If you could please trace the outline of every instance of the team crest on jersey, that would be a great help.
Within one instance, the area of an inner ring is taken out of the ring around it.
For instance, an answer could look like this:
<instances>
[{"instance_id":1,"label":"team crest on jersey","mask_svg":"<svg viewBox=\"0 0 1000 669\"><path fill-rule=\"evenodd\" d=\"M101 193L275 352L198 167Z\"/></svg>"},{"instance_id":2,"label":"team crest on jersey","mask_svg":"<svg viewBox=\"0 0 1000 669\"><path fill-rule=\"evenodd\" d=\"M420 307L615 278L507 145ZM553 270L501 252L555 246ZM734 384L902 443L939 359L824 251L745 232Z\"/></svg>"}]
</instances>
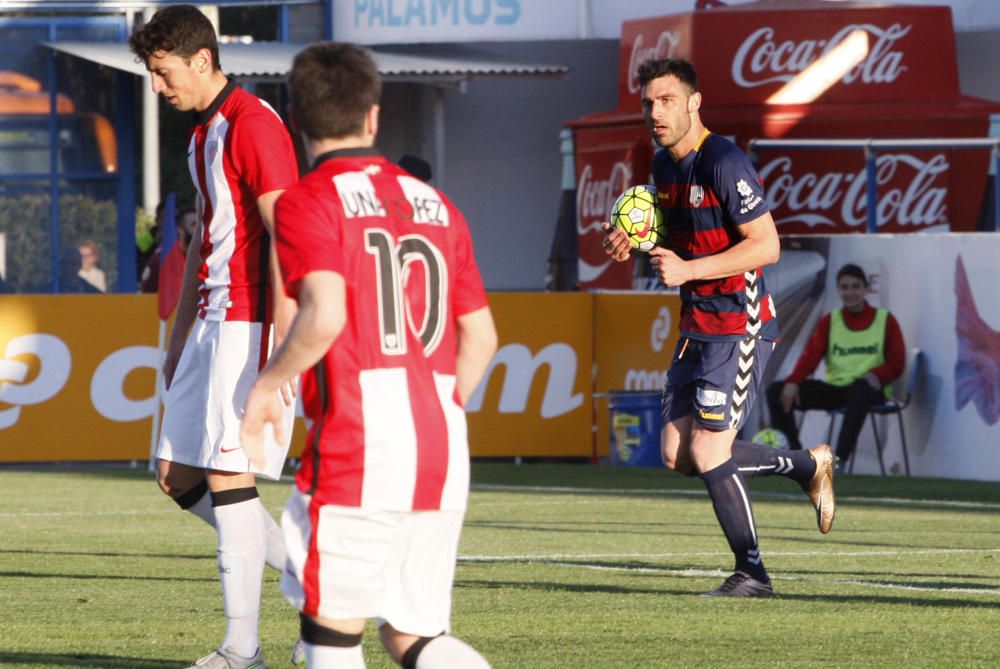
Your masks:
<instances>
[{"instance_id":1,"label":"team crest on jersey","mask_svg":"<svg viewBox=\"0 0 1000 669\"><path fill-rule=\"evenodd\" d=\"M690 187L689 199L690 205L695 208L700 207L705 198L704 187L695 185Z\"/></svg>"},{"instance_id":2,"label":"team crest on jersey","mask_svg":"<svg viewBox=\"0 0 1000 669\"><path fill-rule=\"evenodd\" d=\"M741 197L741 203L740 214L745 214L751 211L759 205L762 201L762 197L756 193L747 181L743 179L739 179L736 185L738 193Z\"/></svg>"}]
</instances>

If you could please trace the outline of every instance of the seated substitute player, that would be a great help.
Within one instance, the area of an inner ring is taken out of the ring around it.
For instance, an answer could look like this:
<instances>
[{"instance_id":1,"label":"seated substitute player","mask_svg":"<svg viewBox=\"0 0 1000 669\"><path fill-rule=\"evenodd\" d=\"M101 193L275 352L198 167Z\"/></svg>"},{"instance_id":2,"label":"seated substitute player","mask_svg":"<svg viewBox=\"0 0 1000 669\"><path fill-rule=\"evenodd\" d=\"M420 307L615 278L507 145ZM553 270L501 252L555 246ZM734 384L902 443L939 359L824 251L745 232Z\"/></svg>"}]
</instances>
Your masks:
<instances>
[{"instance_id":1,"label":"seated substitute player","mask_svg":"<svg viewBox=\"0 0 1000 669\"><path fill-rule=\"evenodd\" d=\"M272 446L267 469L254 468L239 446L239 410L271 347L271 338L290 323L294 305L284 294L273 271L277 266L269 233L275 200L299 176L290 135L275 111L222 74L213 24L195 6L179 5L163 8L130 37L130 47L150 72L152 88L179 111L194 112L189 144L189 168L203 213L188 249L180 298L163 366L167 394L157 456L158 484L178 505L214 526L218 537L218 561L227 626L224 639L217 650L197 661L195 667L223 669L263 668L258 629L263 564L283 570L286 556L280 528L259 501L254 474L279 479L288 443ZM288 387L282 419L290 426L294 416Z\"/></svg>"},{"instance_id":2,"label":"seated substitute player","mask_svg":"<svg viewBox=\"0 0 1000 669\"><path fill-rule=\"evenodd\" d=\"M832 451L827 444L786 456L793 466L779 466L775 449L734 441L754 401L760 379L778 337L774 304L765 288L762 266L778 261L779 240L758 176L747 157L731 142L706 130L700 119L701 96L694 67L682 58L645 61L638 69L643 117L660 150L654 155L652 173L668 230L666 244L650 251L651 262L661 281L668 286L679 286L682 302L680 337L663 390L661 446L666 467L684 474L700 476L707 488L718 520L735 557L735 572L709 596L773 596L773 589L762 559L745 475L782 474L800 483L815 504L820 532L829 532L834 512ZM631 253L627 235L606 223L605 251L616 260L626 260Z\"/></svg>"},{"instance_id":3,"label":"seated substitute player","mask_svg":"<svg viewBox=\"0 0 1000 669\"><path fill-rule=\"evenodd\" d=\"M380 77L369 52L351 44L325 43L309 46L296 56L289 78L292 125L301 132L313 170L281 197L276 208L276 241L287 292L299 303L287 338L255 382L247 401L242 433L244 449L255 463L262 460L265 426L280 423L279 387L297 374L303 374L303 404L311 426L296 483L281 520L290 559L281 587L300 614L308 667L364 668L361 641L367 618L379 617L381 640L396 662L410 669L489 667L476 650L448 633L456 556L469 485L469 457L463 406L483 376L498 343L465 218L444 195L378 154L374 147L379 118Z\"/></svg>"},{"instance_id":4,"label":"seated substitute player","mask_svg":"<svg viewBox=\"0 0 1000 669\"><path fill-rule=\"evenodd\" d=\"M842 306L819 320L793 370L782 382L775 382L768 389L767 397L773 427L780 430L786 435L793 450L802 449L794 416L794 409L845 409L842 426L837 440L836 453L842 466L852 455L860 432L871 406L884 402L891 383L902 375L905 364L905 345L899 322L885 309L875 309L864 299L870 289L868 279L861 267L847 263L837 272L836 283ZM809 378L821 360L825 360L825 381Z\"/></svg>"}]
</instances>

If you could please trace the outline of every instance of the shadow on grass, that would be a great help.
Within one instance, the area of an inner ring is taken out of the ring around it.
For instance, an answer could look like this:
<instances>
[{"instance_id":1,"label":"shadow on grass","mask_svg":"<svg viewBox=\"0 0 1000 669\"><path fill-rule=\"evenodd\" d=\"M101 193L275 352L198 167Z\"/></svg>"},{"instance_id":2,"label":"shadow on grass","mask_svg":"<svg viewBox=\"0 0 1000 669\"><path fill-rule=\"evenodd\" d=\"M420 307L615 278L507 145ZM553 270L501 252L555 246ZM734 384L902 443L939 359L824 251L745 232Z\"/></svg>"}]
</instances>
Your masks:
<instances>
[{"instance_id":1,"label":"shadow on grass","mask_svg":"<svg viewBox=\"0 0 1000 669\"><path fill-rule=\"evenodd\" d=\"M982 588L995 589L996 585L987 585L983 582L1000 582L1000 575L966 573L956 573L888 571L878 571L870 570L861 575L855 570L819 570L811 569L805 570L783 569L775 573L786 574L796 574L813 577L830 576L840 578L851 578L869 581L876 578L893 579L943 579L939 581L922 580L916 583L907 580L908 585L947 588ZM969 582L960 582L951 579L968 579Z\"/></svg>"},{"instance_id":2,"label":"shadow on grass","mask_svg":"<svg viewBox=\"0 0 1000 669\"><path fill-rule=\"evenodd\" d=\"M595 583L568 583L548 581L463 581L455 581L454 587L464 589L502 589L576 593L625 594L641 594L703 598L707 601L719 601L738 602L741 598L704 598L703 593L685 590L649 587L637 587ZM907 606L926 608L959 609L1000 609L1000 601L979 601L968 599L886 595L844 595L788 593L781 592L779 582L776 600L811 602L828 604L832 603Z\"/></svg>"},{"instance_id":3,"label":"shadow on grass","mask_svg":"<svg viewBox=\"0 0 1000 669\"><path fill-rule=\"evenodd\" d=\"M707 523L698 524L662 522L644 523L637 522L633 523L618 521L595 521L591 520L571 521L556 520L539 522L535 521L519 522L515 521L467 520L464 524L465 529L474 528L488 530L510 530L523 532L562 533L589 535L597 534L684 536L695 536L700 537L719 533L718 527ZM678 526L696 528L702 531L690 532L678 531Z\"/></svg>"},{"instance_id":4,"label":"shadow on grass","mask_svg":"<svg viewBox=\"0 0 1000 669\"><path fill-rule=\"evenodd\" d=\"M903 606L927 608L980 609L1000 609L1000 601L993 602L954 598L943 599L938 598L907 596L903 597L883 595L814 595L798 593L788 594L778 591L778 598L791 601L833 603Z\"/></svg>"},{"instance_id":5,"label":"shadow on grass","mask_svg":"<svg viewBox=\"0 0 1000 669\"><path fill-rule=\"evenodd\" d=\"M175 668L181 665L183 661L133 657L124 657L83 653L79 654L69 653L62 654L25 652L21 653L0 651L0 666L6 667L12 665L40 666L49 667L99 667L103 669L160 669Z\"/></svg>"},{"instance_id":6,"label":"shadow on grass","mask_svg":"<svg viewBox=\"0 0 1000 669\"><path fill-rule=\"evenodd\" d=\"M50 579L91 580L136 581L190 582L218 583L218 579L213 577L204 578L181 577L176 575L164 576L141 575L88 574L43 573L35 572L0 571L0 578L27 578ZM0 661L0 667L4 666Z\"/></svg>"},{"instance_id":7,"label":"shadow on grass","mask_svg":"<svg viewBox=\"0 0 1000 669\"><path fill-rule=\"evenodd\" d=\"M56 550L46 550L23 548L5 548L0 550L0 554L18 554L54 556L91 557L131 558L171 559L190 560L210 560L214 563L217 558L214 551L201 554L156 553L124 552L78 551Z\"/></svg>"},{"instance_id":8,"label":"shadow on grass","mask_svg":"<svg viewBox=\"0 0 1000 669\"><path fill-rule=\"evenodd\" d=\"M565 583L546 581L519 582L515 581L455 581L454 587L472 589L497 589L530 590L553 592L620 594L641 594L682 596L693 594L689 591L658 588L644 588L595 583Z\"/></svg>"}]
</instances>

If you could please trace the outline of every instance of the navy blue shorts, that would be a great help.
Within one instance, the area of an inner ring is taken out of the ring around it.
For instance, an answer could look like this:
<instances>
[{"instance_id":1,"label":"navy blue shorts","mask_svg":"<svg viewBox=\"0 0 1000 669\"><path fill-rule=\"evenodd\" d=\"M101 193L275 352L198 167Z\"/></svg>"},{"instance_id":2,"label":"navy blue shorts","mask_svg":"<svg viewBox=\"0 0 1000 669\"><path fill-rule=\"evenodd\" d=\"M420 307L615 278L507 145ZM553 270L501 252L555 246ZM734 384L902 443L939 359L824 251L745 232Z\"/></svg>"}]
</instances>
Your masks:
<instances>
[{"instance_id":1,"label":"navy blue shorts","mask_svg":"<svg viewBox=\"0 0 1000 669\"><path fill-rule=\"evenodd\" d=\"M757 395L763 373L776 343L750 338L739 341L705 342L682 337L678 343L663 391L661 413L663 424L688 416L703 427L714 430L739 429L746 421Z\"/></svg>"}]
</instances>

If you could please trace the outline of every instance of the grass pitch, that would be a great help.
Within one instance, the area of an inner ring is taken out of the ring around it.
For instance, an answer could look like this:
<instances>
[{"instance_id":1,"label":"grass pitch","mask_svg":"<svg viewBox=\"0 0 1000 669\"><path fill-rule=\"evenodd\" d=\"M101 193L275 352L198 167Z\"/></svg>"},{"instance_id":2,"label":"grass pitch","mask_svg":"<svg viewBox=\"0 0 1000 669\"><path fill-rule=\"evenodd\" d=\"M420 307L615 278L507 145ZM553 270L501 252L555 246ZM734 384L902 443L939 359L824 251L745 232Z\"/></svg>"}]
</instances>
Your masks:
<instances>
[{"instance_id":1,"label":"grass pitch","mask_svg":"<svg viewBox=\"0 0 1000 669\"><path fill-rule=\"evenodd\" d=\"M836 481L840 507L831 535L819 535L811 505L793 483L776 477L751 481L761 545L779 597L772 600L731 600L699 597L727 576L733 563L701 483L655 470L619 469L586 465L477 464L454 590L453 630L483 651L496 668L819 667L1000 667L1000 485L993 483L843 476ZM145 471L109 468L69 471L0 469L0 666L36 669L43 667L165 668L186 666L220 642L224 629L212 530L162 497ZM287 653L298 632L295 614L279 596L276 573L268 569L264 591L262 633L265 655L272 669L287 666ZM259 485L265 505L277 516L290 486L285 483ZM392 666L371 627L364 640L369 668Z\"/></svg>"}]
</instances>

